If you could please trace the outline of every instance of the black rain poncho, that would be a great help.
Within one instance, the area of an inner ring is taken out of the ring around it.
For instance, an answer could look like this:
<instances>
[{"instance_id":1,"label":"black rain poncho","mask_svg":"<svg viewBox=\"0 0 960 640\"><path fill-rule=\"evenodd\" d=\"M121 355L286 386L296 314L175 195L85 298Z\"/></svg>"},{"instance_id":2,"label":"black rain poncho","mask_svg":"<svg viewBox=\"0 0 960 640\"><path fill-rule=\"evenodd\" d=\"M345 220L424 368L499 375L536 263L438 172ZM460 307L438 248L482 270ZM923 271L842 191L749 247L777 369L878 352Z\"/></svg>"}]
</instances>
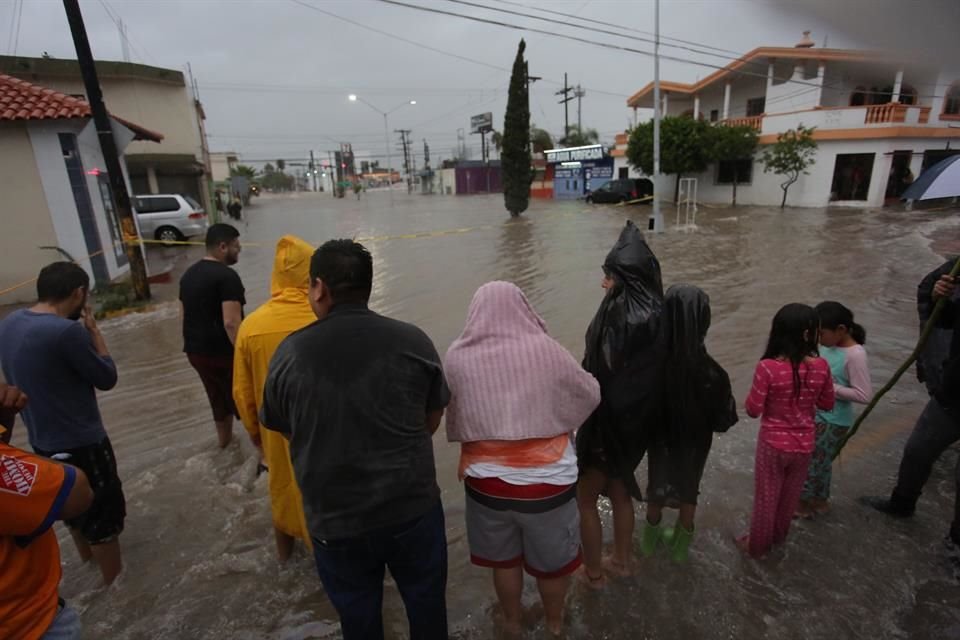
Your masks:
<instances>
[{"instance_id":1,"label":"black rain poncho","mask_svg":"<svg viewBox=\"0 0 960 640\"><path fill-rule=\"evenodd\" d=\"M637 227L628 221L617 242L607 256L603 267L606 274L615 280L615 286L608 291L587 331L583 365L601 384L602 403L577 433L577 451L581 469L596 468L623 482L634 498L641 499L634 472L645 453L660 413L660 374L662 354L659 325L663 296L660 265Z\"/></svg>"},{"instance_id":2,"label":"black rain poncho","mask_svg":"<svg viewBox=\"0 0 960 640\"><path fill-rule=\"evenodd\" d=\"M663 330L665 355L663 368L664 400L664 434L666 445L691 446L706 439L709 444L713 432L724 432L737 422L736 402L732 395L729 375L706 351L705 340L711 321L709 297L700 288L690 285L677 285L670 288L665 297L661 321Z\"/></svg>"}]
</instances>

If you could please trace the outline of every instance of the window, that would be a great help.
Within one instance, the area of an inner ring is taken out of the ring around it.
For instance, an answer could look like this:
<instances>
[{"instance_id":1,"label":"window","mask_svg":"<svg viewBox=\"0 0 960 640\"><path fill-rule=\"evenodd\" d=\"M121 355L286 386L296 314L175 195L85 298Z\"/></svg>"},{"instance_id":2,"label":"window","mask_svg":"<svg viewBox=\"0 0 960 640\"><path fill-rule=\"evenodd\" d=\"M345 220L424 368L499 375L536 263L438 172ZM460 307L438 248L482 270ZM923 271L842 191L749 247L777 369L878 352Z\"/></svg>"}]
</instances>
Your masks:
<instances>
[{"instance_id":1,"label":"window","mask_svg":"<svg viewBox=\"0 0 960 640\"><path fill-rule=\"evenodd\" d=\"M715 109L714 109L710 111L710 122L717 122L719 118L719 110Z\"/></svg>"},{"instance_id":2,"label":"window","mask_svg":"<svg viewBox=\"0 0 960 640\"><path fill-rule=\"evenodd\" d=\"M717 169L716 184L733 184L735 175L737 184L748 184L752 182L753 158L745 158L737 161L722 161L717 164Z\"/></svg>"},{"instance_id":3,"label":"window","mask_svg":"<svg viewBox=\"0 0 960 640\"><path fill-rule=\"evenodd\" d=\"M873 170L875 154L837 154L830 201L862 201L867 200L869 192Z\"/></svg>"},{"instance_id":4,"label":"window","mask_svg":"<svg viewBox=\"0 0 960 640\"><path fill-rule=\"evenodd\" d=\"M620 167L618 170L618 178L621 179L627 179L629 176L629 168L627 167Z\"/></svg>"},{"instance_id":5,"label":"window","mask_svg":"<svg viewBox=\"0 0 960 640\"><path fill-rule=\"evenodd\" d=\"M203 206L196 200L190 196L184 195L183 197L187 202L195 211L199 211L203 210Z\"/></svg>"},{"instance_id":6,"label":"window","mask_svg":"<svg viewBox=\"0 0 960 640\"><path fill-rule=\"evenodd\" d=\"M763 114L765 110L765 97L759 97L757 98L748 99L747 103L746 112L746 117L758 116Z\"/></svg>"},{"instance_id":7,"label":"window","mask_svg":"<svg viewBox=\"0 0 960 640\"><path fill-rule=\"evenodd\" d=\"M153 213L177 211L180 207L176 198L170 197L138 197L136 200L136 208L139 213Z\"/></svg>"},{"instance_id":8,"label":"window","mask_svg":"<svg viewBox=\"0 0 960 640\"><path fill-rule=\"evenodd\" d=\"M943 115L960 117L960 83L954 83L947 92L945 98L943 111Z\"/></svg>"},{"instance_id":9,"label":"window","mask_svg":"<svg viewBox=\"0 0 960 640\"><path fill-rule=\"evenodd\" d=\"M899 103L906 105L916 105L918 93L915 88L907 84L903 84L899 96Z\"/></svg>"},{"instance_id":10,"label":"window","mask_svg":"<svg viewBox=\"0 0 960 640\"><path fill-rule=\"evenodd\" d=\"M867 91L865 87L861 86L857 86L854 90L850 97L849 106L861 106L865 105L867 100L866 93Z\"/></svg>"}]
</instances>

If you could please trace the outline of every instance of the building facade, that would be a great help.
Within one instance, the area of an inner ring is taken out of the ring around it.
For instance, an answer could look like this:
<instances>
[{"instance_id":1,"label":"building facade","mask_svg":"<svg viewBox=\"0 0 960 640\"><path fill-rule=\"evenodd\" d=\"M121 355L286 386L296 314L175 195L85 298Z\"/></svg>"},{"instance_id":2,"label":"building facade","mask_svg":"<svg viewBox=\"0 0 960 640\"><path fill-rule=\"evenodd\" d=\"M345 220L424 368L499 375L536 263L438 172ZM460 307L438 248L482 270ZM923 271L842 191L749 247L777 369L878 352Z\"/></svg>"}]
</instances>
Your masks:
<instances>
[{"instance_id":1,"label":"building facade","mask_svg":"<svg viewBox=\"0 0 960 640\"><path fill-rule=\"evenodd\" d=\"M796 47L761 47L694 84L661 82L661 107L663 115L697 117L718 125L748 125L758 130L760 146L775 143L778 135L801 125L815 128L814 137L818 144L814 165L790 189L788 205L817 207L829 205L875 207L898 198L903 189L926 168L960 149L960 62L951 59L942 64L907 62L885 52L815 48L807 33ZM782 176L765 174L758 155L737 163L715 164L697 177L700 201L729 204L735 174L738 182L737 201L742 204L780 205ZM617 137L615 172L622 177L634 177L635 171L625 161L626 135ZM635 110L654 107L652 82L628 99L627 105ZM672 194L672 177L657 185Z\"/></svg>"},{"instance_id":2,"label":"building facade","mask_svg":"<svg viewBox=\"0 0 960 640\"><path fill-rule=\"evenodd\" d=\"M135 140L125 152L131 186L134 194L178 193L190 196L210 207L209 179L210 175L203 124L205 116L201 103L196 99L180 71L124 62L98 61L96 67L106 107L116 115L165 134L161 145ZM85 90L77 60L0 56L0 72L59 92L85 101Z\"/></svg>"},{"instance_id":3,"label":"building facade","mask_svg":"<svg viewBox=\"0 0 960 640\"><path fill-rule=\"evenodd\" d=\"M43 266L57 260L72 259L85 269L97 286L109 283L129 270L115 205L89 106L84 101L0 74L0 175L4 176L4 202L0 212L3 231L0 235L0 252L4 257L0 288L20 283L32 284L14 289L0 299L0 305L36 299L32 280ZM115 140L119 153L133 144L162 142L163 136L125 120L112 117Z\"/></svg>"}]
</instances>

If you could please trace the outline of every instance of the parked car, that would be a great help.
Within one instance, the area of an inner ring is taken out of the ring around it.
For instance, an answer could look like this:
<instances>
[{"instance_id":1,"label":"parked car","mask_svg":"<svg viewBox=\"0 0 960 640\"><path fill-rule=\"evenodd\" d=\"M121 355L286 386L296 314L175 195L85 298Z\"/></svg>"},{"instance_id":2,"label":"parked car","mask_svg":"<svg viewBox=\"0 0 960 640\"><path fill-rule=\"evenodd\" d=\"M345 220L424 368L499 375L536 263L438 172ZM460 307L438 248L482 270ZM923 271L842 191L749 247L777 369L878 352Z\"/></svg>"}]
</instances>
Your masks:
<instances>
[{"instance_id":1,"label":"parked car","mask_svg":"<svg viewBox=\"0 0 960 640\"><path fill-rule=\"evenodd\" d=\"M166 241L181 241L187 238L204 234L208 225L207 215L202 206L190 196L175 194L164 194L160 195L140 195L134 197L133 206L136 212L141 235L145 238Z\"/></svg>"},{"instance_id":2,"label":"parked car","mask_svg":"<svg viewBox=\"0 0 960 640\"><path fill-rule=\"evenodd\" d=\"M643 198L653 194L653 183L648 179L617 179L608 181L586 196L586 203L618 203Z\"/></svg>"}]
</instances>

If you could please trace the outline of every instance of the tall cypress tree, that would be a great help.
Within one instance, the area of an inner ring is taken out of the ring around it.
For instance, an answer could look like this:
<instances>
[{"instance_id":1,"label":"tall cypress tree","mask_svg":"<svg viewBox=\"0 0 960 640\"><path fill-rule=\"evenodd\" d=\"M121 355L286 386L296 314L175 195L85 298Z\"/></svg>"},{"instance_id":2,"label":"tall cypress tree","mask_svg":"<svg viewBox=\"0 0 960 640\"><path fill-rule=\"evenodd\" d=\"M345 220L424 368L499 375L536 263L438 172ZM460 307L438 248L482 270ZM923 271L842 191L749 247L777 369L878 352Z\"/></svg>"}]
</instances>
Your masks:
<instances>
[{"instance_id":1,"label":"tall cypress tree","mask_svg":"<svg viewBox=\"0 0 960 640\"><path fill-rule=\"evenodd\" d=\"M514 218L528 208L533 173L531 165L530 142L530 118L527 77L527 64L523 57L525 42L521 39L513 66L504 123L501 156L502 179L506 208Z\"/></svg>"}]
</instances>

